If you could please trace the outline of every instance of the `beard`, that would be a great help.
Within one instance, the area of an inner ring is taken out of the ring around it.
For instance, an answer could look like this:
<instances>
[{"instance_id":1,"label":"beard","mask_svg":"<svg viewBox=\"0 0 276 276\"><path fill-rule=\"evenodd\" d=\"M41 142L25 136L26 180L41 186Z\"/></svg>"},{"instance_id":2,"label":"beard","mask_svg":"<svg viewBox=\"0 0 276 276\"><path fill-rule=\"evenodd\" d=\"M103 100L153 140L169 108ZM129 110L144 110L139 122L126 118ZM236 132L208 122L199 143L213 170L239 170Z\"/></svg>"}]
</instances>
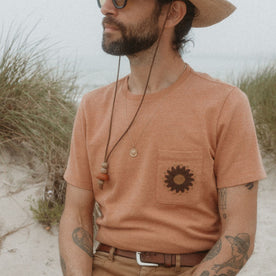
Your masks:
<instances>
[{"instance_id":1,"label":"beard","mask_svg":"<svg viewBox=\"0 0 276 276\"><path fill-rule=\"evenodd\" d=\"M118 56L125 55L133 55L141 51L149 49L158 39L159 35L158 20L160 13L154 11L151 17L146 19L143 21L134 25L127 27L123 24L119 22L115 19L111 17L105 17L102 24L106 23L117 27L121 34L121 38L116 40L112 40L112 34L103 34L102 47L105 52L109 54Z\"/></svg>"}]
</instances>

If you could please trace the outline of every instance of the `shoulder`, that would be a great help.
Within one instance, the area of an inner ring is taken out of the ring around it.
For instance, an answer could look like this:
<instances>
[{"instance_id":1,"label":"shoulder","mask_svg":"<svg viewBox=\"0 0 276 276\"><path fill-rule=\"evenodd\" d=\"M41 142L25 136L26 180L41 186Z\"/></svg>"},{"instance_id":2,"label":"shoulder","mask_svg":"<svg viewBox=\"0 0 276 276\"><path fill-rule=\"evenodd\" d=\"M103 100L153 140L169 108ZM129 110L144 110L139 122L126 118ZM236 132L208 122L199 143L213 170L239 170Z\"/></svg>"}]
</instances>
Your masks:
<instances>
[{"instance_id":1,"label":"shoulder","mask_svg":"<svg viewBox=\"0 0 276 276\"><path fill-rule=\"evenodd\" d=\"M205 73L197 72L191 69L190 80L190 87L193 91L194 96L205 101L209 101L218 103L219 101L222 105L226 102L230 102L237 103L241 102L245 103L248 102L247 95L236 86L214 78L209 75Z\"/></svg>"},{"instance_id":2,"label":"shoulder","mask_svg":"<svg viewBox=\"0 0 276 276\"><path fill-rule=\"evenodd\" d=\"M85 108L89 107L94 106L102 107L111 103L112 103L115 90L116 82L112 83L102 87L100 87L85 94L83 96L81 100L81 105ZM118 90L120 90L127 78L126 76L118 81Z\"/></svg>"}]
</instances>

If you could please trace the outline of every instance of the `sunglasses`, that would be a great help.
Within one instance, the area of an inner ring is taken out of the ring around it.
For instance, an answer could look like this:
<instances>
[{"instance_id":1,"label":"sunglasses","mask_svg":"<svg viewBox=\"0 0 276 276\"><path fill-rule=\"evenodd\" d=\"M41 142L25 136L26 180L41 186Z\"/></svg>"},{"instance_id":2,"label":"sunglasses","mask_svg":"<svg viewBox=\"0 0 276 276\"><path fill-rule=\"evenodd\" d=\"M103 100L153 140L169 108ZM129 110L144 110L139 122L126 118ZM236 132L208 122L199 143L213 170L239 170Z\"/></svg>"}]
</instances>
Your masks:
<instances>
[{"instance_id":1,"label":"sunglasses","mask_svg":"<svg viewBox=\"0 0 276 276\"><path fill-rule=\"evenodd\" d=\"M127 0L112 0L114 7L118 9L121 9L125 7L127 3ZM97 0L98 5L100 8L105 4L106 0Z\"/></svg>"}]
</instances>

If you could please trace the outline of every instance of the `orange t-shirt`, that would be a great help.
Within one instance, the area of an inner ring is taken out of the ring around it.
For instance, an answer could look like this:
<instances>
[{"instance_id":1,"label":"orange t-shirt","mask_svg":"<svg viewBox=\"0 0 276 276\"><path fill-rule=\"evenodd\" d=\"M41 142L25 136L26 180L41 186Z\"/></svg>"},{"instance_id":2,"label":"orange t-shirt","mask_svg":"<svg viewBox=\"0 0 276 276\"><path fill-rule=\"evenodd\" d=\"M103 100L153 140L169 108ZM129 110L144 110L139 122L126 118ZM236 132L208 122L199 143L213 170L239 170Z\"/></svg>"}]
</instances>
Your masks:
<instances>
[{"instance_id":1,"label":"orange t-shirt","mask_svg":"<svg viewBox=\"0 0 276 276\"><path fill-rule=\"evenodd\" d=\"M194 72L189 66L176 82L169 87L158 92L147 95L137 118L130 130L114 150L109 159L109 172L110 180L105 183L103 190L99 189L96 177L100 170L104 155L108 134L114 91L114 83L89 93L83 97L76 116L72 138L70 156L65 176L67 182L80 188L91 190L101 209L102 215L97 221L99 229L96 239L100 242L122 249L137 251L149 251L169 253L186 253L210 249L220 236L220 219L218 211L218 202L217 189L244 184L264 178L265 174L259 153L253 120L248 100L245 94L235 87L210 78L208 75ZM132 94L128 89L127 76L119 81L109 151L128 126L142 96ZM139 154L135 157L130 157L130 151L134 146Z\"/></svg>"}]
</instances>

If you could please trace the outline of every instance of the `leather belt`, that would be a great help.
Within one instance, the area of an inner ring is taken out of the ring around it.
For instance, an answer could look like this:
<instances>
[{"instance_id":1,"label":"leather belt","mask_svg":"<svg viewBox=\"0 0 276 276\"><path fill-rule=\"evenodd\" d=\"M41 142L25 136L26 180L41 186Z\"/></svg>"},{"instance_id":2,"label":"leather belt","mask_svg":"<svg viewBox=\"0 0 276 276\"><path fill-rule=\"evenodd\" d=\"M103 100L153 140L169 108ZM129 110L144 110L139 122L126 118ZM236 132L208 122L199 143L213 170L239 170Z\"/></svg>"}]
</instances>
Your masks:
<instances>
[{"instance_id":1,"label":"leather belt","mask_svg":"<svg viewBox=\"0 0 276 276\"><path fill-rule=\"evenodd\" d=\"M199 264L209 251L204 251L192 253L182 254L170 254L150 252L138 252L123 250L115 248L114 251L114 255L134 259L136 259L137 263L141 265L150 266L155 266L162 265L167 267L176 266L176 262L177 256L180 256L180 266L189 266L191 267ZM97 251L107 252L109 253L112 247L104 244L100 244L97 249Z\"/></svg>"}]
</instances>

